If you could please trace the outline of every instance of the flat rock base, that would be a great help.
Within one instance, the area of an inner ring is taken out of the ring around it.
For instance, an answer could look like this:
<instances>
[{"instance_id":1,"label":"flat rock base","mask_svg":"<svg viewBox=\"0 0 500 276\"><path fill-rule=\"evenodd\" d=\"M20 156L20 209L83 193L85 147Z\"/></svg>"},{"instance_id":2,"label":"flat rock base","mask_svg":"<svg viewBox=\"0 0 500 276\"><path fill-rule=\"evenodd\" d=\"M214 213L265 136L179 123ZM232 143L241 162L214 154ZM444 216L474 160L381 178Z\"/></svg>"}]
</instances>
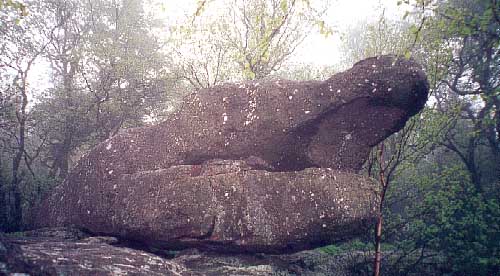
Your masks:
<instances>
[{"instance_id":1,"label":"flat rock base","mask_svg":"<svg viewBox=\"0 0 500 276\"><path fill-rule=\"evenodd\" d=\"M107 237L91 237L75 229L63 228L52 228L22 233L15 236L0 236L0 275L11 275L11 273L26 273L30 275L167 275L303 275L352 275L350 271L352 260L347 256L333 256L317 251L305 251L289 255L240 254L232 255L227 255L204 252L192 249L179 252L172 258L165 257L170 253L166 251L159 251L155 254L138 249L127 248L115 238Z\"/></svg>"}]
</instances>

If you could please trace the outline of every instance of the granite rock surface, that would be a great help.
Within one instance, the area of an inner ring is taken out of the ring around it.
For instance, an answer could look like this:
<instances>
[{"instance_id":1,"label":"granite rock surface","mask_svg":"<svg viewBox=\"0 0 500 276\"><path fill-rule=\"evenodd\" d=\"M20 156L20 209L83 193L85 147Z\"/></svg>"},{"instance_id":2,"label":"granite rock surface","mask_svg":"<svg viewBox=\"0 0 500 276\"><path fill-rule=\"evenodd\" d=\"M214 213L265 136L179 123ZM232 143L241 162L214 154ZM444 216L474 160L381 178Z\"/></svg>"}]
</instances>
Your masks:
<instances>
[{"instance_id":1,"label":"granite rock surface","mask_svg":"<svg viewBox=\"0 0 500 276\"><path fill-rule=\"evenodd\" d=\"M157 243L172 249L194 247L230 252L295 252L350 238L366 230L375 217L375 207L378 203L376 186L372 181L357 174L373 146L403 127L406 121L423 107L427 98L428 86L425 75L415 62L390 56L381 56L360 61L351 68L324 81L295 82L291 81L253 82L224 85L198 91L186 97L181 108L166 121L156 126L128 130L98 145L82 158L61 185L57 187L43 203L35 219L36 226L75 226L98 234L109 235L150 244Z\"/></svg>"}]
</instances>

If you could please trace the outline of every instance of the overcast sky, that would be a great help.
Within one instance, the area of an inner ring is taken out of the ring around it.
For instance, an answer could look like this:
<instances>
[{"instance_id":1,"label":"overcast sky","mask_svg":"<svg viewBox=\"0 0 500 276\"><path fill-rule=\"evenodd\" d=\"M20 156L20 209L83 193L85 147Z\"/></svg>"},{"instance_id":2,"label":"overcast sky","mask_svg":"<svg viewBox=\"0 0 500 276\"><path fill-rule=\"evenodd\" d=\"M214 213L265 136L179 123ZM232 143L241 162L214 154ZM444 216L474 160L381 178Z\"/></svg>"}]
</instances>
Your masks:
<instances>
[{"instance_id":1,"label":"overcast sky","mask_svg":"<svg viewBox=\"0 0 500 276\"><path fill-rule=\"evenodd\" d=\"M378 20L382 12L388 17L393 18L397 17L401 18L406 7L397 5L398 0L329 0L332 3L325 17L326 23L333 28L335 33L329 37L319 34L318 29L314 30L304 42L297 50L296 55L293 57L292 62L303 62L321 65L332 65L340 62L340 34L350 27L360 22L368 22ZM169 19L170 22L186 17L192 16L197 7L197 0L153 0L156 9L158 15ZM212 8L217 4L217 0L209 2ZM312 0L311 3L317 2L321 3L324 0ZM173 17L173 14L178 15Z\"/></svg>"},{"instance_id":2,"label":"overcast sky","mask_svg":"<svg viewBox=\"0 0 500 276\"><path fill-rule=\"evenodd\" d=\"M327 23L333 27L335 33L332 36L326 37L317 33L312 33L299 49L295 58L296 60L321 65L332 65L341 61L340 40L340 35L350 27L355 25L360 22L366 22L377 21L383 12L387 17L391 18L402 17L404 13L403 6L397 6L397 0L333 0L332 6L328 11L326 19Z\"/></svg>"},{"instance_id":3,"label":"overcast sky","mask_svg":"<svg viewBox=\"0 0 500 276\"><path fill-rule=\"evenodd\" d=\"M326 23L333 28L334 34L327 37L323 35L319 34L319 30L315 29L302 44L297 49L295 54L290 61L292 63L307 63L319 65L334 65L339 63L341 58L341 46L340 35L350 27L360 22L368 22L378 20L382 12L388 17L401 18L404 12L404 6L397 6L397 0L330 0L332 4L325 17ZM186 16L192 16L197 6L197 0L153 0L153 9L156 15L171 22L176 20L180 20ZM48 63L38 63L35 67L30 79L32 87L36 87L39 91L50 86L50 80L47 74ZM210 5L216 5L217 0L214 0ZM323 0L313 0L313 2Z\"/></svg>"}]
</instances>

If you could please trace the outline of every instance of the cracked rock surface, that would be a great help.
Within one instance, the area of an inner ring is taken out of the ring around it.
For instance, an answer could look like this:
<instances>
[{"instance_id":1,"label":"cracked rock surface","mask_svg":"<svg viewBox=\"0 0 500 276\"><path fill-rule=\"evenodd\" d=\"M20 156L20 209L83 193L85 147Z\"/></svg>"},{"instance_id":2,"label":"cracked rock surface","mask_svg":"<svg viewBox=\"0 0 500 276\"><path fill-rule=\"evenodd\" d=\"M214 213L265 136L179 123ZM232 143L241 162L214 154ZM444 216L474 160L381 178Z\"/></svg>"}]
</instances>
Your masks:
<instances>
[{"instance_id":1,"label":"cracked rock surface","mask_svg":"<svg viewBox=\"0 0 500 276\"><path fill-rule=\"evenodd\" d=\"M174 256L167 257L142 250L125 247L116 240L110 237L92 237L71 228L53 228L21 233L16 236L0 236L0 275L80 275L84 276L89 275L95 276L108 275L211 275L215 276L226 275L331 275L338 276L351 275L349 269L354 260L344 256L332 256L316 251L309 251L288 255L228 255L192 250L181 251Z\"/></svg>"},{"instance_id":2,"label":"cracked rock surface","mask_svg":"<svg viewBox=\"0 0 500 276\"><path fill-rule=\"evenodd\" d=\"M428 86L425 75L417 64L410 60L381 56L361 61L348 70L323 81L294 82L290 81L254 82L229 84L198 91L186 97L181 108L166 121L156 126L129 130L103 142L81 159L62 184L57 187L43 203L35 220L36 226L76 226L95 233L120 237L149 244L158 243L167 248L196 247L228 252L264 252L283 253L307 249L349 238L364 231L374 218L374 208L378 202L373 181L357 174L373 146L403 127L406 121L423 107L427 98Z\"/></svg>"}]
</instances>

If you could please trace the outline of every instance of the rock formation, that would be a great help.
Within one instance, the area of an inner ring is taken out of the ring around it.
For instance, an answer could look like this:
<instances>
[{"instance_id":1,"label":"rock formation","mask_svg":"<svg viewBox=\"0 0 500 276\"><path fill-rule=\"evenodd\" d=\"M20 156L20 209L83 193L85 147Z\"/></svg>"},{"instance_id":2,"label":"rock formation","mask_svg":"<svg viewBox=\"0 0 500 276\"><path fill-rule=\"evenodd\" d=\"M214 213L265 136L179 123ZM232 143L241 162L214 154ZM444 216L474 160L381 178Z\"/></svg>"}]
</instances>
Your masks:
<instances>
[{"instance_id":1,"label":"rock formation","mask_svg":"<svg viewBox=\"0 0 500 276\"><path fill-rule=\"evenodd\" d=\"M292 254L269 255L261 254L223 254L193 249L178 252L157 250L153 253L125 244L112 237L93 237L74 229L56 228L18 233L14 236L0 236L0 275L66 275L70 276L135 275L216 276L229 275L266 276L274 275L285 276L299 275L308 276L337 276L366 275L372 264L372 254L368 252L356 251L331 255L318 250L304 251ZM442 256L437 256L412 271L412 275L423 275L430 276L444 275L437 264L443 261ZM382 257L382 275L396 275L393 265L402 256L394 252ZM407 257L407 252L402 253Z\"/></svg>"},{"instance_id":2,"label":"rock formation","mask_svg":"<svg viewBox=\"0 0 500 276\"><path fill-rule=\"evenodd\" d=\"M154 254L143 251L138 248L131 248L110 237L92 237L72 229L44 229L24 233L15 237L0 236L0 275L71 275L86 276L115 275L136 275L159 276L171 275L180 276L211 275L215 276L226 275L253 275L258 276L279 275L283 276L294 275L318 275L341 276L353 275L350 267L363 260L362 256L353 257L346 255L333 256L317 251L306 251L290 255L244 255L238 254L226 255L209 252L200 252L196 250L188 250L180 252L158 252Z\"/></svg>"},{"instance_id":3,"label":"rock formation","mask_svg":"<svg viewBox=\"0 0 500 276\"><path fill-rule=\"evenodd\" d=\"M91 237L73 229L62 229L46 229L25 233L20 237L0 237L0 275L112 275L190 275L184 266L152 254L124 247L112 246L118 241L110 237ZM13 274L15 273L29 273L27 274Z\"/></svg>"},{"instance_id":4,"label":"rock formation","mask_svg":"<svg viewBox=\"0 0 500 276\"><path fill-rule=\"evenodd\" d=\"M182 107L165 122L157 126L129 130L103 142L82 158L63 183L55 189L45 202L37 218L37 224L41 226L75 225L92 232L162 245L169 248L198 247L224 251L263 252L289 252L310 248L348 238L364 230L374 217L374 207L378 201L374 185L370 180L355 174L365 161L371 148L391 134L402 128L407 120L422 108L427 98L428 86L424 73L413 61L385 56L360 61L351 69L333 76L325 81L294 82L281 80L267 83L253 82L225 85L195 92L186 98Z\"/></svg>"}]
</instances>

